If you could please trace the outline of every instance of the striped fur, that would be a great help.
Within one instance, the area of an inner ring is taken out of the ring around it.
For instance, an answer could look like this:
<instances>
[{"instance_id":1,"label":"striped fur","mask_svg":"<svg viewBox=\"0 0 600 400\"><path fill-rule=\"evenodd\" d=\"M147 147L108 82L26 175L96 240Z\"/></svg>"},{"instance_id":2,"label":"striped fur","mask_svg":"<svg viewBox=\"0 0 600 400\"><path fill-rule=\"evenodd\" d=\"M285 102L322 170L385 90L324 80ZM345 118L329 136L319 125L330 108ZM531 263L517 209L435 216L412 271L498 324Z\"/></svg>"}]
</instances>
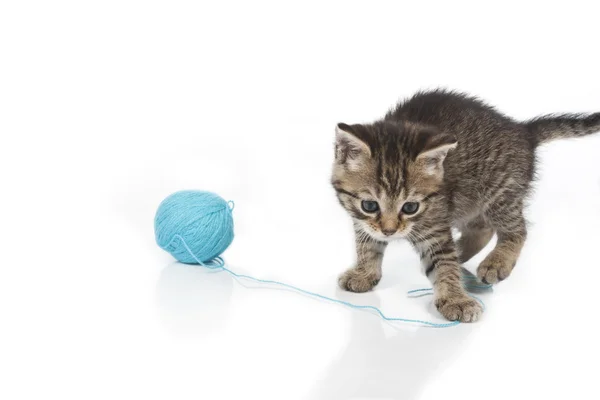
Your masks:
<instances>
[{"instance_id":1,"label":"striped fur","mask_svg":"<svg viewBox=\"0 0 600 400\"><path fill-rule=\"evenodd\" d=\"M580 137L597 132L600 128L600 112L592 114L556 114L539 117L527 122L526 126L541 143L562 138L573 138Z\"/></svg>"},{"instance_id":2,"label":"striped fur","mask_svg":"<svg viewBox=\"0 0 600 400\"><path fill-rule=\"evenodd\" d=\"M541 143L558 138L580 137L600 130L600 113L587 115L569 114L542 117L521 123L501 114L478 99L454 92L437 90L429 92L421 92L399 104L381 120L368 124L338 124L336 131L336 152L332 175L332 183L340 203L353 218L356 236L357 264L338 278L340 286L348 291L361 292L371 290L381 279L381 264L387 243L395 239L407 239L420 254L426 274L434 284L436 308L448 319L466 322L476 321L482 312L480 304L467 295L461 285L461 263L466 262L488 244L495 233L498 239L496 246L478 267L477 276L482 282L494 284L508 277L516 264L527 235L523 209L534 176L536 147ZM367 212L360 206L363 200L376 201L380 208L375 212ZM404 212L403 206L406 202L419 203L419 209L413 214ZM461 230L461 237L455 242L451 233L452 226Z\"/></svg>"}]
</instances>

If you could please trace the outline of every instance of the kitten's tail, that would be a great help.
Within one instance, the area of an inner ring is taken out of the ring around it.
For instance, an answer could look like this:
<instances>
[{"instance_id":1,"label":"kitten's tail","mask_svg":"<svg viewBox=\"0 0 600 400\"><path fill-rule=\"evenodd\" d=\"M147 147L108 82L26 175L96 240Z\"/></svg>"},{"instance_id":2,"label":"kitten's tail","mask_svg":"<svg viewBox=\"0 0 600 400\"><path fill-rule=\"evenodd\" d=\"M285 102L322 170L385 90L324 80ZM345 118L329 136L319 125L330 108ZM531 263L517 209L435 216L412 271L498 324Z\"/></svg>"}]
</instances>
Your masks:
<instances>
[{"instance_id":1,"label":"kitten's tail","mask_svg":"<svg viewBox=\"0 0 600 400\"><path fill-rule=\"evenodd\" d=\"M543 143L562 138L573 138L585 136L600 131L600 112L591 114L555 114L542 116L526 122L525 125L538 139L539 143Z\"/></svg>"}]
</instances>

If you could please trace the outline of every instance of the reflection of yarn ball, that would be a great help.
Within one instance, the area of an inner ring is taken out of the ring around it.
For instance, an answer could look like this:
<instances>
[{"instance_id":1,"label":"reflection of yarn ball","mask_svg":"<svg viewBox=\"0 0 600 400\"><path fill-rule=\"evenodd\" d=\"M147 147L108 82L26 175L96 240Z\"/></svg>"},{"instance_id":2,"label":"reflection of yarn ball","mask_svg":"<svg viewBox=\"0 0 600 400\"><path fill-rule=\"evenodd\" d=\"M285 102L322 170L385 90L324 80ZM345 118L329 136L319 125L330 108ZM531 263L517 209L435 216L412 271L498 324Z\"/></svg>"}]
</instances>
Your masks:
<instances>
[{"instance_id":1,"label":"reflection of yarn ball","mask_svg":"<svg viewBox=\"0 0 600 400\"><path fill-rule=\"evenodd\" d=\"M168 196L160 205L157 210L154 223L156 242L160 247L174 256L178 261L189 264L206 263L223 253L231 243L234 236L233 229L232 206L219 196L213 193L201 191L181 191ZM197 257L191 256L190 251Z\"/></svg>"},{"instance_id":2,"label":"reflection of yarn ball","mask_svg":"<svg viewBox=\"0 0 600 400\"><path fill-rule=\"evenodd\" d=\"M233 291L233 279L229 274L217 273L202 267L192 267L174 261L161 272L156 288L157 312L163 326L172 334L183 337L197 339L199 335L203 336L220 333L227 322L230 309L229 305Z\"/></svg>"}]
</instances>

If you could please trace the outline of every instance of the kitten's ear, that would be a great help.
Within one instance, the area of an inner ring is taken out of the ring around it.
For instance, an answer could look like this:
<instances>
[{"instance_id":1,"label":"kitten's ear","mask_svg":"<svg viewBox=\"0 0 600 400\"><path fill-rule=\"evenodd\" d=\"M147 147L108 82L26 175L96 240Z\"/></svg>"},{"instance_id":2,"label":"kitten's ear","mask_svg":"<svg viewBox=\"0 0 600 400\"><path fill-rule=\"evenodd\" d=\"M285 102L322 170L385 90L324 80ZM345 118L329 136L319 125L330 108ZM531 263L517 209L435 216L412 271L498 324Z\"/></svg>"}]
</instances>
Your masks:
<instances>
[{"instance_id":1,"label":"kitten's ear","mask_svg":"<svg viewBox=\"0 0 600 400\"><path fill-rule=\"evenodd\" d=\"M426 135L423 141L422 146L416 158L417 162L421 163L426 173L430 175L434 175L443 176L443 163L449 151L453 149L457 146L457 140L451 135L443 133L436 133L438 134Z\"/></svg>"},{"instance_id":2,"label":"kitten's ear","mask_svg":"<svg viewBox=\"0 0 600 400\"><path fill-rule=\"evenodd\" d=\"M335 147L336 153L336 161L341 164L345 164L349 169L354 170L358 169L365 160L371 157L371 151L368 145L363 140L359 138L358 126L350 126L340 122L336 127L336 143Z\"/></svg>"}]
</instances>

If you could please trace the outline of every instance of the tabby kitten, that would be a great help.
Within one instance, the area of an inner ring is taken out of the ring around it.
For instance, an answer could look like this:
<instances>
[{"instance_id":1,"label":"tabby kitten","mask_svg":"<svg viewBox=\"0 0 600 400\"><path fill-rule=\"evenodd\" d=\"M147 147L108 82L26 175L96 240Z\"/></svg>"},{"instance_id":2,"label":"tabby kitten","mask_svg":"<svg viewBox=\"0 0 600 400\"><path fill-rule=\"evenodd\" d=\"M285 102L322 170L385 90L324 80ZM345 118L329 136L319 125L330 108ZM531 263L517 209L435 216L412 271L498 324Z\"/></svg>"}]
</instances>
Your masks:
<instances>
[{"instance_id":1,"label":"tabby kitten","mask_svg":"<svg viewBox=\"0 0 600 400\"><path fill-rule=\"evenodd\" d=\"M526 224L523 214L524 201L529 192L534 173L536 146L554 139L584 136L600 130L600 113L550 115L523 122L513 120L475 98L449 91L437 90L418 93L389 112L383 119L370 124L337 124L332 183L341 204L353 218L356 240L357 264L339 277L339 284L343 289L354 292L365 292L376 286L382 276L381 265L387 243L395 239L407 239L420 254L426 274L434 286L436 307L446 319L475 322L483 311L481 305L466 293L461 283L461 265L479 252L497 234L497 244L477 268L477 276L483 283L494 284L508 277L515 265L526 238ZM452 226L461 230L461 237L455 242L451 233Z\"/></svg>"}]
</instances>

